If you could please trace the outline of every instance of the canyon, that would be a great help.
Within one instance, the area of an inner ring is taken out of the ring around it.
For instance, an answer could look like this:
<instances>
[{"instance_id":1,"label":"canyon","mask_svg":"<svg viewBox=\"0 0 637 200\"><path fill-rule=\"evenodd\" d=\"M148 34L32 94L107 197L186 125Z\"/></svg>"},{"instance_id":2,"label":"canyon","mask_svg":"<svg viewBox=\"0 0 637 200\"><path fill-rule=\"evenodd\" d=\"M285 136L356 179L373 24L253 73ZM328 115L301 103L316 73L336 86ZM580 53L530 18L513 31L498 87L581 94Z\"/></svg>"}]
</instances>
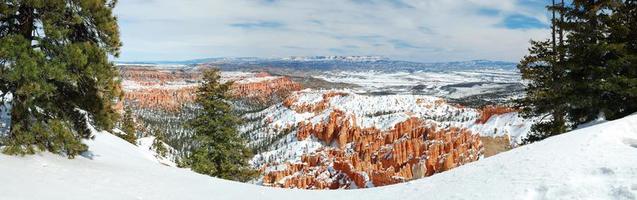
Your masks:
<instances>
[{"instance_id":1,"label":"canyon","mask_svg":"<svg viewBox=\"0 0 637 200\"><path fill-rule=\"evenodd\" d=\"M234 82L228 94L233 98L232 103L245 122L238 131L248 140L248 145L256 154L249 163L261 172L261 177L254 183L266 186L305 189L350 189L374 187L399 183L433 175L500 152L516 146L530 129L530 122L519 117L514 109L498 106L486 106L480 109L464 107L434 96L401 94L397 95L364 95L349 89L307 89L287 76L273 75L265 72L221 71L221 82ZM197 108L194 103L198 86L201 82L201 72L211 66L197 66L176 68L136 66L120 66L122 78L122 87L125 92L125 105L132 108L140 125L139 136L150 136L161 133L166 135L166 144L182 155L189 148L182 140L192 132L184 126L185 121L192 118ZM173 163L181 155L171 155Z\"/></svg>"},{"instance_id":2,"label":"canyon","mask_svg":"<svg viewBox=\"0 0 637 200\"><path fill-rule=\"evenodd\" d=\"M504 107L491 106L480 109L474 109L448 103L443 99L429 96L409 95L395 95L373 96L360 95L347 90L303 90L292 94L278 106L245 117L264 120L251 122L246 130L253 143L284 133L282 137L254 157L252 163L264 174L259 183L266 186L307 189L349 189L375 187L394 184L433 175L497 153L503 150L491 146L500 146L509 147L515 144L516 138L509 140L509 135L519 136L528 132L530 123L518 117L514 110ZM489 147L484 147L483 140L489 142ZM492 126L498 124L497 128Z\"/></svg>"},{"instance_id":3,"label":"canyon","mask_svg":"<svg viewBox=\"0 0 637 200\"><path fill-rule=\"evenodd\" d=\"M128 107L133 111L138 127L137 133L138 137L150 137L164 134L166 143L177 150L177 155L170 156L174 162L178 162L177 158L182 156L189 150L189 144L183 140L191 135L192 131L185 127L186 122L193 118L198 108L194 103L196 99L197 88L201 82L201 73L210 67L202 67L184 68L131 65L119 65L122 79L122 86L124 93L124 105L120 105L121 109ZM262 72L224 72L220 73L221 77L220 82L233 82L228 94L233 99L232 103L246 112L268 106L277 102L292 92L301 89L301 85L284 76L275 76Z\"/></svg>"},{"instance_id":4,"label":"canyon","mask_svg":"<svg viewBox=\"0 0 637 200\"><path fill-rule=\"evenodd\" d=\"M455 128L437 129L435 125L428 124L417 118L411 118L394 126L390 131L384 132L374 128L367 128L363 129L356 125L352 125L342 111L333 111L325 124L301 124L296 135L298 140L303 140L310 136L314 137L327 144L335 143L337 147L323 147L312 153L302 155L300 163L288 164L285 170L267 172L263 179L263 185L291 188L314 189L362 188L389 185L432 175L478 159L482 154L483 149L479 136L466 129Z\"/></svg>"}]
</instances>

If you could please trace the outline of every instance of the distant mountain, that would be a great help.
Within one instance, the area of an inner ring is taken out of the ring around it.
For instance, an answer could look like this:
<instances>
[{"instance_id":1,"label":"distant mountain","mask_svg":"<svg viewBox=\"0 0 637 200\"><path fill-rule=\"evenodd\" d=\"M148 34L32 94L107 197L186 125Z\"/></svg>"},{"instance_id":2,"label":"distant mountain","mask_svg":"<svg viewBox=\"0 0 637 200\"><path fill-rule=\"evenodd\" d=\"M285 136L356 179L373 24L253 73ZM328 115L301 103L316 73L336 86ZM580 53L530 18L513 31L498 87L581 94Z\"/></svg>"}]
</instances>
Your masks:
<instances>
[{"instance_id":1,"label":"distant mountain","mask_svg":"<svg viewBox=\"0 0 637 200\"><path fill-rule=\"evenodd\" d=\"M389 60L388 58L377 56L314 56L306 57L296 56L294 57L282 58L282 60L291 61L298 61L302 62L315 61L332 61L353 62L373 62L383 60Z\"/></svg>"},{"instance_id":2,"label":"distant mountain","mask_svg":"<svg viewBox=\"0 0 637 200\"><path fill-rule=\"evenodd\" d=\"M280 68L309 71L324 71L331 70L354 71L367 71L371 70L380 71L436 71L459 70L484 69L501 69L510 70L515 69L516 63L500 61L478 60L447 62L425 63L408 61L394 60L388 58L376 56L312 56L310 57L267 58L248 57L228 58L210 58L182 61L137 62L121 62L118 64L135 64L180 65L210 65L218 67L224 70L232 70L251 69L267 67L272 68Z\"/></svg>"}]
</instances>

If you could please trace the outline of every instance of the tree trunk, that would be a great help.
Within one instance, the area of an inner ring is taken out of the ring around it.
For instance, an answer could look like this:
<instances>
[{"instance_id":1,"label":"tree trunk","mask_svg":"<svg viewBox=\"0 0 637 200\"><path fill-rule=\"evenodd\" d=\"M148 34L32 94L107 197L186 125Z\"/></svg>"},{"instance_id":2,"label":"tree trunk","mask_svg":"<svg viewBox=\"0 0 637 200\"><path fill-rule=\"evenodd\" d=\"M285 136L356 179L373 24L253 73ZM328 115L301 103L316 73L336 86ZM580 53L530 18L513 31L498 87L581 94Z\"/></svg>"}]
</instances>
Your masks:
<instances>
[{"instance_id":1,"label":"tree trunk","mask_svg":"<svg viewBox=\"0 0 637 200\"><path fill-rule=\"evenodd\" d=\"M552 19L551 23L552 33L552 46L554 53L556 49L556 24L555 7L555 0L552 0L552 9L551 7L552 13Z\"/></svg>"},{"instance_id":2,"label":"tree trunk","mask_svg":"<svg viewBox=\"0 0 637 200\"><path fill-rule=\"evenodd\" d=\"M33 38L34 22L34 8L30 7L27 5L22 5L19 9L19 18L18 16L19 24L19 32L22 36L28 40L32 40Z\"/></svg>"}]
</instances>

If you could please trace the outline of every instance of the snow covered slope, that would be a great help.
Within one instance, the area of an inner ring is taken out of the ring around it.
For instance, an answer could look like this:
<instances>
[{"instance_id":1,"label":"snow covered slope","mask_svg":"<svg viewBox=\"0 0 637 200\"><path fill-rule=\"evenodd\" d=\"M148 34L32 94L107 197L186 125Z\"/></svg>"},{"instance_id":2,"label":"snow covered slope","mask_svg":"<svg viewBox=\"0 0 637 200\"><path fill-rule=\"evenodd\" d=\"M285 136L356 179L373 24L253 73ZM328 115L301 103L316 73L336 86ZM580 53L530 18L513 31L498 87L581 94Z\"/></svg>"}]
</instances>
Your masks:
<instances>
[{"instance_id":1,"label":"snow covered slope","mask_svg":"<svg viewBox=\"0 0 637 200\"><path fill-rule=\"evenodd\" d=\"M578 130L525 146L476 162L465 165L453 170L415 181L383 187L355 190L309 191L271 188L227 181L196 174L188 170L164 166L143 155L139 149L108 133L98 133L94 141L88 141L92 154L72 160L46 153L24 157L0 156L0 199L12 200L33 199L150 199L154 200L171 199L331 199L553 199L637 199L637 114L625 118Z\"/></svg>"}]
</instances>

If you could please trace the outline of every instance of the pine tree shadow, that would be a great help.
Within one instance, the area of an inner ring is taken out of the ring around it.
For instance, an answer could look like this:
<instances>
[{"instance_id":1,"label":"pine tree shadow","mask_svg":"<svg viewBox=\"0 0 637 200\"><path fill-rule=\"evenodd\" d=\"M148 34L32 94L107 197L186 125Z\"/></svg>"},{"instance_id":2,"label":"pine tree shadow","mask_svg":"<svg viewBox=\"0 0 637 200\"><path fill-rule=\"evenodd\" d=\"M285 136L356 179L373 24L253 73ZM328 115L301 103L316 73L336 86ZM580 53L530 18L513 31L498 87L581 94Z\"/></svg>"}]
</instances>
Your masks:
<instances>
[{"instance_id":1,"label":"pine tree shadow","mask_svg":"<svg viewBox=\"0 0 637 200\"><path fill-rule=\"evenodd\" d=\"M91 160L95 159L93 158L99 155L94 154L92 151L88 150L83 152L79 155L90 160Z\"/></svg>"},{"instance_id":2,"label":"pine tree shadow","mask_svg":"<svg viewBox=\"0 0 637 200\"><path fill-rule=\"evenodd\" d=\"M636 148L637 148L637 139L634 139L626 138L622 141L627 145L631 147Z\"/></svg>"}]
</instances>

